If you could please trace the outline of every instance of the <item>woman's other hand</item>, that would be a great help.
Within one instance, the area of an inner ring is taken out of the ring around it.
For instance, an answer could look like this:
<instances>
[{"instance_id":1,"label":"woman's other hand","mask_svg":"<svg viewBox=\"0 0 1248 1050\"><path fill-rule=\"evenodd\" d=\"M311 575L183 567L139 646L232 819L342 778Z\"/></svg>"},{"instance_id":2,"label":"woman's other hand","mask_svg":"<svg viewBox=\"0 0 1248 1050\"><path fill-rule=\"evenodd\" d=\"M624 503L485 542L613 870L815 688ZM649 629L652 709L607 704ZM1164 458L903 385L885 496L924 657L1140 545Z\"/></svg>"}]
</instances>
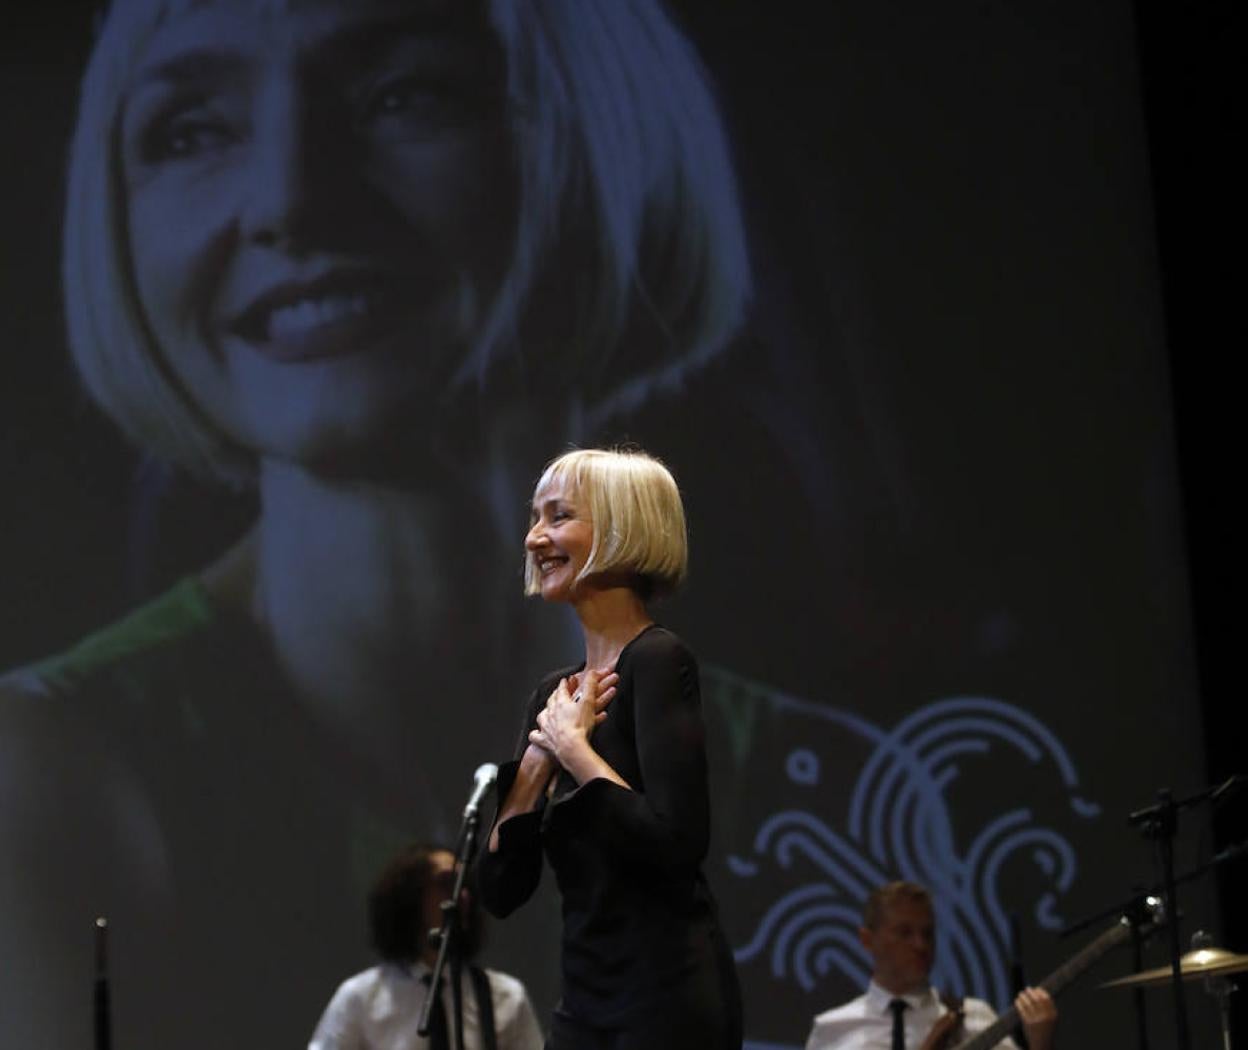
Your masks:
<instances>
[{"instance_id":1,"label":"woman's other hand","mask_svg":"<svg viewBox=\"0 0 1248 1050\"><path fill-rule=\"evenodd\" d=\"M496 852L499 847L499 827L513 816L536 809L542 795L553 790L556 770L560 765L569 768L560 755L560 748L575 747L578 737L583 743L582 761L575 766L584 773L595 761L601 769L588 775L609 775L609 769L588 747L588 736L594 726L606 717L606 708L615 694L619 676L613 672L602 675L592 671L562 679L537 717L538 729L531 732L510 792L502 802L488 841L489 852ZM553 709L560 712L558 722L551 723L549 714ZM583 721L586 728L578 728Z\"/></svg>"},{"instance_id":2,"label":"woman's other hand","mask_svg":"<svg viewBox=\"0 0 1248 1050\"><path fill-rule=\"evenodd\" d=\"M537 728L529 734L530 747L536 746L550 755L565 768L569 768L569 763L591 751L589 740L594 728L607 717L606 709L615 695L619 677L613 670L604 674L590 670L561 680L548 699L545 707L537 716Z\"/></svg>"}]
</instances>

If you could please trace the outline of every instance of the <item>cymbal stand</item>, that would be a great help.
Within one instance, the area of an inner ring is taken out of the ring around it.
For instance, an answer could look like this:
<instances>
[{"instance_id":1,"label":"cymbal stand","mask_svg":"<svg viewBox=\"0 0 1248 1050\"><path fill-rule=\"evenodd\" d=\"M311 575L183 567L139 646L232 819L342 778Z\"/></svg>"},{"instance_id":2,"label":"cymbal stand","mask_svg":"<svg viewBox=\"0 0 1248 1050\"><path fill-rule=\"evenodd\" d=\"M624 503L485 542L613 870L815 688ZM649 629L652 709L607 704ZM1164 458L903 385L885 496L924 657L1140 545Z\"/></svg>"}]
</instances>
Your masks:
<instances>
[{"instance_id":1,"label":"cymbal stand","mask_svg":"<svg viewBox=\"0 0 1248 1050\"><path fill-rule=\"evenodd\" d=\"M1232 1044L1231 1035L1230 996L1237 991L1237 986L1230 978L1223 976L1213 976L1204 978L1205 990L1218 1001L1222 1038L1222 1044L1223 1050L1231 1050Z\"/></svg>"},{"instance_id":2,"label":"cymbal stand","mask_svg":"<svg viewBox=\"0 0 1248 1050\"><path fill-rule=\"evenodd\" d=\"M1237 986L1228 976L1215 974L1204 977L1203 983L1206 993L1218 1000L1222 1041L1222 1050L1231 1050L1232 1045L1231 1032L1230 997L1237 990ZM1203 930L1199 930L1191 937L1191 948L1195 950L1212 948L1214 943L1213 938Z\"/></svg>"}]
</instances>

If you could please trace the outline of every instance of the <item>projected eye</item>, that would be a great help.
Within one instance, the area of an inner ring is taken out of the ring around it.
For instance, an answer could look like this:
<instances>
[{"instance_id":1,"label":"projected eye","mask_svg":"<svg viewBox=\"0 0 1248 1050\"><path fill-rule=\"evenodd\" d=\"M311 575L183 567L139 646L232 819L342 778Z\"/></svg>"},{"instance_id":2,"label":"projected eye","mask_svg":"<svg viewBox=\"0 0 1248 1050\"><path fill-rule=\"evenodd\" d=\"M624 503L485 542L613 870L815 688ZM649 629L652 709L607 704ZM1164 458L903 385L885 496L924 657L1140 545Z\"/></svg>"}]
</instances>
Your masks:
<instances>
[{"instance_id":1,"label":"projected eye","mask_svg":"<svg viewBox=\"0 0 1248 1050\"><path fill-rule=\"evenodd\" d=\"M464 123L472 118L477 107L472 95L451 79L438 79L419 74L412 74L393 78L382 83L367 98L361 116L361 124L383 130L418 133L432 132Z\"/></svg>"},{"instance_id":2,"label":"projected eye","mask_svg":"<svg viewBox=\"0 0 1248 1050\"><path fill-rule=\"evenodd\" d=\"M413 111L436 104L438 100L437 95L431 86L425 84L413 77L408 77L387 84L370 99L369 116L375 116Z\"/></svg>"},{"instance_id":3,"label":"projected eye","mask_svg":"<svg viewBox=\"0 0 1248 1050\"><path fill-rule=\"evenodd\" d=\"M189 108L179 108L159 114L143 128L140 143L140 157L146 163L151 163L190 158L226 148L236 142L239 136L224 118L207 107L196 106Z\"/></svg>"}]
</instances>

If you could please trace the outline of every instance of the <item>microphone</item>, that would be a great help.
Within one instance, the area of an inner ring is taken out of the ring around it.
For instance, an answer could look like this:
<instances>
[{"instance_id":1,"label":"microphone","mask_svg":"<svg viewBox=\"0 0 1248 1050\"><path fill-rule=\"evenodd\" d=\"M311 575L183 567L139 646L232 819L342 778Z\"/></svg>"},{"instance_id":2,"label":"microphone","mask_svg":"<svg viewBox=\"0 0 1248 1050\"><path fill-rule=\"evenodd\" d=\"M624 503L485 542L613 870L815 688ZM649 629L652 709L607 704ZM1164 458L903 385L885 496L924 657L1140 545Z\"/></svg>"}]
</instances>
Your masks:
<instances>
[{"instance_id":1,"label":"microphone","mask_svg":"<svg viewBox=\"0 0 1248 1050\"><path fill-rule=\"evenodd\" d=\"M474 775L474 788L464 811L464 818L467 819L476 815L481 801L494 785L497 777L498 769L496 764L487 762L478 767Z\"/></svg>"}]
</instances>

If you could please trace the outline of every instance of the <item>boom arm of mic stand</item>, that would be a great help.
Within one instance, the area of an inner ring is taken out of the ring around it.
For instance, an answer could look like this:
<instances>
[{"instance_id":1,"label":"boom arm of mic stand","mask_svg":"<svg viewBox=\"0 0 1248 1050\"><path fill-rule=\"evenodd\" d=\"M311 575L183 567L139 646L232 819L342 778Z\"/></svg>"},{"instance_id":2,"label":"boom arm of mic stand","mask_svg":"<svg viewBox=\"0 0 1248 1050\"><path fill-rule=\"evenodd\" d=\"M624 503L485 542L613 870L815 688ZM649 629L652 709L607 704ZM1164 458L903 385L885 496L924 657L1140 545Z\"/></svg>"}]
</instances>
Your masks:
<instances>
[{"instance_id":1,"label":"boom arm of mic stand","mask_svg":"<svg viewBox=\"0 0 1248 1050\"><path fill-rule=\"evenodd\" d=\"M1164 887L1155 885L1093 914L1080 919L1064 927L1057 935L1058 939L1064 939L1092 926L1121 915L1135 904L1144 896L1160 892ZM1175 885L1180 886L1205 874L1224 862L1248 855L1248 839L1244 839L1225 848L1215 855L1207 862L1187 871L1175 879Z\"/></svg>"}]
</instances>

